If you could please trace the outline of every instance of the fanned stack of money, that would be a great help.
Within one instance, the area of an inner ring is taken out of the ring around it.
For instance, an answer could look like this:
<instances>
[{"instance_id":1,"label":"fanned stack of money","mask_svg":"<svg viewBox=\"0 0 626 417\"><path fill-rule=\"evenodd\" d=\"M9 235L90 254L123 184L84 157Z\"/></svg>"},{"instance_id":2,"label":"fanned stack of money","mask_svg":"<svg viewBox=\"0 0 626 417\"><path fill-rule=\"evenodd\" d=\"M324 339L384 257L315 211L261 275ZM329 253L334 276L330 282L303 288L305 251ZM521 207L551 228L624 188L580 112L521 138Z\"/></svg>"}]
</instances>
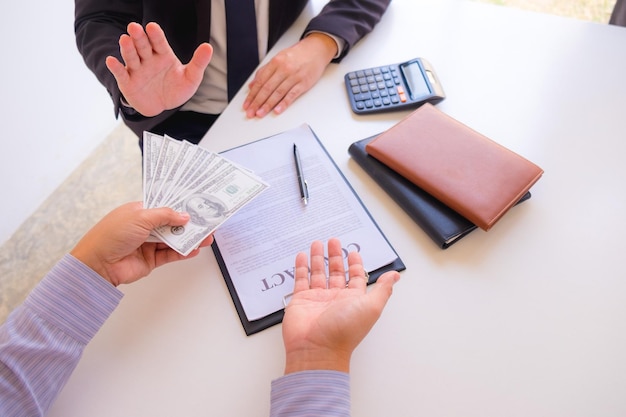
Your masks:
<instances>
[{"instance_id":1,"label":"fanned stack of money","mask_svg":"<svg viewBox=\"0 0 626 417\"><path fill-rule=\"evenodd\" d=\"M219 226L268 187L267 183L249 171L217 154L185 141L181 141L165 136L144 132L143 145L143 202L145 208L168 207L181 212L187 212L192 217L186 225L177 227L163 226L153 230L153 237L165 243L183 255L187 255L194 249Z\"/></svg>"}]
</instances>

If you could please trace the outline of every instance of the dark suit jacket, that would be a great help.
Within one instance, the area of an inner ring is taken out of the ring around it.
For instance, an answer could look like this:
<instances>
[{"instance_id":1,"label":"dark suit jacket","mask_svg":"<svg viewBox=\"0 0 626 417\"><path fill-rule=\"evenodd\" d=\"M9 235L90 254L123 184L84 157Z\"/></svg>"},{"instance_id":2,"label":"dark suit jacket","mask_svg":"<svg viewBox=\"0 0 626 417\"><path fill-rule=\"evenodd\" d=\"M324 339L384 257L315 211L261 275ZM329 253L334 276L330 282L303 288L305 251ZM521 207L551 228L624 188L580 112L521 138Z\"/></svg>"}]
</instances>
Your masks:
<instances>
[{"instance_id":1,"label":"dark suit jacket","mask_svg":"<svg viewBox=\"0 0 626 417\"><path fill-rule=\"evenodd\" d=\"M609 23L614 25L625 26L626 28L626 2L623 0L617 0L611 15Z\"/></svg>"},{"instance_id":2,"label":"dark suit jacket","mask_svg":"<svg viewBox=\"0 0 626 417\"><path fill-rule=\"evenodd\" d=\"M87 66L107 89L114 103L115 115L122 114L126 124L141 138L143 130L149 130L178 110L170 110L149 119L140 115L130 115L119 111L121 94L114 78L105 66L105 58L111 54L121 60L118 41L121 34L125 32L129 22L140 22L144 24L153 21L161 25L174 51L182 62L188 62L197 46L201 43L209 41L210 27L210 0L75 0L75 30L77 46ZM315 30L332 34L345 40L346 46L337 60L341 59L358 40L371 31L382 16L391 0L331 0L323 9L307 26L306 31ZM308 0L270 0L270 16L268 49L272 47L283 33L288 29L302 11Z\"/></svg>"}]
</instances>

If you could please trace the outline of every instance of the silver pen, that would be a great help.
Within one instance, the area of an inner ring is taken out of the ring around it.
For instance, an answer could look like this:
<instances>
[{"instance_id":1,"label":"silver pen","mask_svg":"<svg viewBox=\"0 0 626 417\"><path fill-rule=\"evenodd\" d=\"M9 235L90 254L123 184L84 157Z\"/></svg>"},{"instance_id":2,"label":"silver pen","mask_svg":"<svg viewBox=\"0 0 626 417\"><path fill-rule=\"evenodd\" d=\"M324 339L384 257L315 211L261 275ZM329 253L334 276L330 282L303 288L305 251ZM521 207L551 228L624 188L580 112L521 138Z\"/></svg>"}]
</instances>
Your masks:
<instances>
[{"instance_id":1,"label":"silver pen","mask_svg":"<svg viewBox=\"0 0 626 417\"><path fill-rule=\"evenodd\" d=\"M296 144L294 142L293 149L294 157L297 174L301 197L305 205L307 205L309 197L308 189L308 185L304 177L302 169L302 165L298 149Z\"/></svg>"}]
</instances>

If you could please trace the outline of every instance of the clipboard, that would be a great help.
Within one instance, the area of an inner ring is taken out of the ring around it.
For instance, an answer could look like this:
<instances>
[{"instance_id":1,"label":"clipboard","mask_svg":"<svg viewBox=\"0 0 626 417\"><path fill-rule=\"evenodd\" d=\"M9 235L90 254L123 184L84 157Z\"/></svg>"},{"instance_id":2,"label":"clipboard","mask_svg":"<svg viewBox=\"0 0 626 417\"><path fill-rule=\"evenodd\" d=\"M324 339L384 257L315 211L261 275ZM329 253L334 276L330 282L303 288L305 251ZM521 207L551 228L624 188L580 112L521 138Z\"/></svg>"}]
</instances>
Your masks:
<instances>
[{"instance_id":1,"label":"clipboard","mask_svg":"<svg viewBox=\"0 0 626 417\"><path fill-rule=\"evenodd\" d=\"M344 192L354 199L359 208L370 223L369 227L376 231L376 236L372 237L379 245L383 243L393 258L387 263L367 271L369 275L368 284L374 283L384 272L392 270L403 271L406 267L386 237L365 206L323 145L317 136L308 125L302 125L299 129L310 131L311 140L315 142L314 146L319 147L320 151L317 155L323 157L332 169L337 180L337 186L342 187ZM238 315L246 335L252 335L272 326L281 323L284 315L284 307L256 319L249 319L243 300L236 283L229 268L229 263L221 246L219 229L216 233L212 248ZM307 248L294 247L290 256L290 265L294 264L296 252L308 249L308 245L314 240L327 240L325 236L308 236L309 231L303 232L307 239ZM279 135L274 135L233 149L239 149L245 150L245 147L250 145L263 146L263 141ZM310 184L312 192L310 206L315 204L316 197L314 184ZM233 155L228 153L232 150L222 152L230 159L239 162ZM284 213L276 212L270 216L282 217ZM270 188L265 193L272 192L272 182L268 181ZM299 194L296 188L292 195L298 198ZM254 210L255 201L250 204L250 210ZM291 130L280 134L281 135L290 134ZM292 284L289 288L289 293L293 288ZM232 217L234 221L238 214ZM364 256L364 263L368 262ZM263 195L256 199L261 200ZM262 177L264 175L256 173Z\"/></svg>"}]
</instances>

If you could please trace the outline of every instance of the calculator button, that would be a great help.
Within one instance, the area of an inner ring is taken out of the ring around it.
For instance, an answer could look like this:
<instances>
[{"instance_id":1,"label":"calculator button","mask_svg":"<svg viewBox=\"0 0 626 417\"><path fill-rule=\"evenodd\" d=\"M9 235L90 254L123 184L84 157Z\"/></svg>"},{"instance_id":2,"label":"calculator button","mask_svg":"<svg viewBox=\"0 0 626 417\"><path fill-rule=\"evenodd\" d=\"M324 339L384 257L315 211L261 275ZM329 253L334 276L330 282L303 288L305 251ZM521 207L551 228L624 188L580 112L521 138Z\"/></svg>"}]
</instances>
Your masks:
<instances>
[{"instance_id":1,"label":"calculator button","mask_svg":"<svg viewBox=\"0 0 626 417\"><path fill-rule=\"evenodd\" d=\"M378 87L376 83L373 83L369 84L369 89L370 91L374 91L378 89Z\"/></svg>"},{"instance_id":2,"label":"calculator button","mask_svg":"<svg viewBox=\"0 0 626 417\"><path fill-rule=\"evenodd\" d=\"M358 86L354 86L356 87L352 87L352 89L351 89L353 94L359 94L360 92L360 87Z\"/></svg>"},{"instance_id":3,"label":"calculator button","mask_svg":"<svg viewBox=\"0 0 626 417\"><path fill-rule=\"evenodd\" d=\"M375 99L377 100L373 100L373 103L375 107L381 107L382 105L382 101L379 99Z\"/></svg>"},{"instance_id":4,"label":"calculator button","mask_svg":"<svg viewBox=\"0 0 626 417\"><path fill-rule=\"evenodd\" d=\"M371 94L368 92L369 93L364 93L354 95L355 101L363 101L371 98Z\"/></svg>"},{"instance_id":5,"label":"calculator button","mask_svg":"<svg viewBox=\"0 0 626 417\"><path fill-rule=\"evenodd\" d=\"M357 102L356 104L356 108L359 110L364 110L365 108L364 102Z\"/></svg>"},{"instance_id":6,"label":"calculator button","mask_svg":"<svg viewBox=\"0 0 626 417\"><path fill-rule=\"evenodd\" d=\"M384 97L382 100L383 105L389 105L391 104L391 100L387 97Z\"/></svg>"},{"instance_id":7,"label":"calculator button","mask_svg":"<svg viewBox=\"0 0 626 417\"><path fill-rule=\"evenodd\" d=\"M349 73L348 77L350 80L354 80L357 79L356 73L352 72L353 73Z\"/></svg>"},{"instance_id":8,"label":"calculator button","mask_svg":"<svg viewBox=\"0 0 626 417\"><path fill-rule=\"evenodd\" d=\"M360 78L365 76L365 75L364 71L361 70L356 72L357 77L359 77Z\"/></svg>"},{"instance_id":9,"label":"calculator button","mask_svg":"<svg viewBox=\"0 0 626 417\"><path fill-rule=\"evenodd\" d=\"M366 100L364 103L367 108L372 108L373 106L373 101L371 100Z\"/></svg>"},{"instance_id":10,"label":"calculator button","mask_svg":"<svg viewBox=\"0 0 626 417\"><path fill-rule=\"evenodd\" d=\"M397 89L399 97L401 102L406 102L407 100L404 88L402 86L398 86Z\"/></svg>"},{"instance_id":11,"label":"calculator button","mask_svg":"<svg viewBox=\"0 0 626 417\"><path fill-rule=\"evenodd\" d=\"M363 84L367 84L367 80L366 77L359 77L358 79L358 83L362 85Z\"/></svg>"},{"instance_id":12,"label":"calculator button","mask_svg":"<svg viewBox=\"0 0 626 417\"><path fill-rule=\"evenodd\" d=\"M359 84L359 83L357 79L351 79L350 82L350 84L352 87L360 85Z\"/></svg>"},{"instance_id":13,"label":"calculator button","mask_svg":"<svg viewBox=\"0 0 626 417\"><path fill-rule=\"evenodd\" d=\"M369 69L365 70L365 75L367 76L371 76L373 75L373 71L372 69Z\"/></svg>"},{"instance_id":14,"label":"calculator button","mask_svg":"<svg viewBox=\"0 0 626 417\"><path fill-rule=\"evenodd\" d=\"M381 96L380 91L376 90L377 91L372 91L371 93L371 97L374 98L379 98Z\"/></svg>"},{"instance_id":15,"label":"calculator button","mask_svg":"<svg viewBox=\"0 0 626 417\"><path fill-rule=\"evenodd\" d=\"M360 88L361 93L365 93L369 91L369 89L367 85L361 85Z\"/></svg>"}]
</instances>

